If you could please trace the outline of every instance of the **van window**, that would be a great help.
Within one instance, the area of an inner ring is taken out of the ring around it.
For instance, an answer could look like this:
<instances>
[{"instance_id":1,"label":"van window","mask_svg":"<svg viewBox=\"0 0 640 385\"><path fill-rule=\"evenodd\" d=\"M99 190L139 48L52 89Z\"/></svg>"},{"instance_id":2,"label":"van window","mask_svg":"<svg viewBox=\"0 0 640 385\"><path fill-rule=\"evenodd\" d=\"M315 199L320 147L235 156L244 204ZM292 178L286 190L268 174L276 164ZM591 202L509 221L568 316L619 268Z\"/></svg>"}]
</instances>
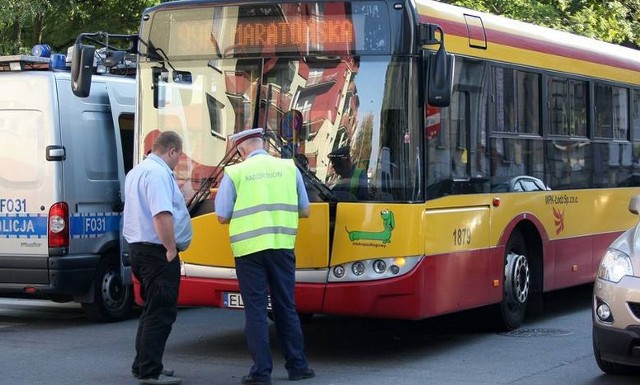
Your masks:
<instances>
[{"instance_id":1,"label":"van window","mask_svg":"<svg viewBox=\"0 0 640 385\"><path fill-rule=\"evenodd\" d=\"M126 114L121 114L118 118L120 129L121 141L123 156L123 160L126 174L132 169L133 165L133 156L134 150L133 146L134 140L134 114L124 113Z\"/></svg>"},{"instance_id":2,"label":"van window","mask_svg":"<svg viewBox=\"0 0 640 385\"><path fill-rule=\"evenodd\" d=\"M0 143L3 143L3 149L0 153L0 185L6 188L32 189L40 186L43 182L43 177L45 170L46 162L44 162L45 148L45 123L42 111L26 110L0 110Z\"/></svg>"},{"instance_id":3,"label":"van window","mask_svg":"<svg viewBox=\"0 0 640 385\"><path fill-rule=\"evenodd\" d=\"M111 114L106 112L86 111L82 114L83 124L81 126L91 128L83 132L85 137L81 144L84 149L84 160L85 172L88 179L93 180L118 180L118 174L117 154L116 149L114 131Z\"/></svg>"}]
</instances>

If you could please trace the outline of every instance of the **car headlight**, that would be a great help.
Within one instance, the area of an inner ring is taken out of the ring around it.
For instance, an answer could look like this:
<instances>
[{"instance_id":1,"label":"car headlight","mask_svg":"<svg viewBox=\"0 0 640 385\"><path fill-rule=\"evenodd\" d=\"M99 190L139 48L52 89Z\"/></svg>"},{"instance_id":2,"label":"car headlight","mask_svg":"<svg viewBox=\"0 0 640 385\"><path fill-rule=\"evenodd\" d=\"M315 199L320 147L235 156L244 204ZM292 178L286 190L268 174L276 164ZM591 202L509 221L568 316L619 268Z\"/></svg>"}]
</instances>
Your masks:
<instances>
[{"instance_id":1,"label":"car headlight","mask_svg":"<svg viewBox=\"0 0 640 385\"><path fill-rule=\"evenodd\" d=\"M613 249L609 249L605 254L600 264L597 274L598 278L617 283L626 275L633 276L633 270L630 257L626 253Z\"/></svg>"}]
</instances>

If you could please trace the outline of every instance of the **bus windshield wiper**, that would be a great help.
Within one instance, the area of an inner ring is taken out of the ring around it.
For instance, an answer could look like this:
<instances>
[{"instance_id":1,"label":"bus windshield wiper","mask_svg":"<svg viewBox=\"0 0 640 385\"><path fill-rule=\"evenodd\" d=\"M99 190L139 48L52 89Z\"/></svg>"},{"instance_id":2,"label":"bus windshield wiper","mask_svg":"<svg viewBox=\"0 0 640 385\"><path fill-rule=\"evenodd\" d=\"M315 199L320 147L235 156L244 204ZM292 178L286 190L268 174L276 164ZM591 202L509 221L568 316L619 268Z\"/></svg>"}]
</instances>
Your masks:
<instances>
[{"instance_id":1,"label":"bus windshield wiper","mask_svg":"<svg viewBox=\"0 0 640 385\"><path fill-rule=\"evenodd\" d=\"M270 145L279 154L281 158L291 158L298 169L301 173L302 177L306 181L305 186L310 186L316 191L323 200L331 202L337 202L337 199L329 187L328 187L305 165L289 151L283 143L283 139L278 136L275 132L266 129L265 134L265 138Z\"/></svg>"},{"instance_id":2,"label":"bus windshield wiper","mask_svg":"<svg viewBox=\"0 0 640 385\"><path fill-rule=\"evenodd\" d=\"M171 63L167 55L162 48L156 48L154 44L150 42L148 43L141 39L138 39L140 43L147 47L147 54L143 55L140 53L141 56L144 56L152 60L165 62L174 72L176 70Z\"/></svg>"},{"instance_id":3,"label":"bus windshield wiper","mask_svg":"<svg viewBox=\"0 0 640 385\"><path fill-rule=\"evenodd\" d=\"M235 146L229 150L210 174L202 180L200 186L193 196L189 200L187 203L187 207L190 213L193 214L200 204L206 200L211 195L211 189L218 185L218 183L222 180L222 176L225 166L237 163L239 155Z\"/></svg>"}]
</instances>

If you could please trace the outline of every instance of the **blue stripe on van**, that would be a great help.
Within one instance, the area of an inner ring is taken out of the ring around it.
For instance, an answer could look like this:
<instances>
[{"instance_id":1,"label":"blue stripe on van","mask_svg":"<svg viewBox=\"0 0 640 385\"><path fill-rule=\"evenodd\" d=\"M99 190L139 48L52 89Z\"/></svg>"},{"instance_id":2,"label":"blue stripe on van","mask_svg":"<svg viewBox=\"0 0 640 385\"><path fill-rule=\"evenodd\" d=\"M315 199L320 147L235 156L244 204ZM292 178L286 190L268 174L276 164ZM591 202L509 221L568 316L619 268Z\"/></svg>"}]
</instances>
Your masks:
<instances>
[{"instance_id":1,"label":"blue stripe on van","mask_svg":"<svg viewBox=\"0 0 640 385\"><path fill-rule=\"evenodd\" d=\"M48 221L46 214L0 214L0 238L46 238Z\"/></svg>"},{"instance_id":2,"label":"blue stripe on van","mask_svg":"<svg viewBox=\"0 0 640 385\"><path fill-rule=\"evenodd\" d=\"M96 238L102 236L107 233L120 231L120 227L121 213L111 212L100 212L96 213L76 213L71 215L70 222L70 238L76 239L79 238Z\"/></svg>"}]
</instances>

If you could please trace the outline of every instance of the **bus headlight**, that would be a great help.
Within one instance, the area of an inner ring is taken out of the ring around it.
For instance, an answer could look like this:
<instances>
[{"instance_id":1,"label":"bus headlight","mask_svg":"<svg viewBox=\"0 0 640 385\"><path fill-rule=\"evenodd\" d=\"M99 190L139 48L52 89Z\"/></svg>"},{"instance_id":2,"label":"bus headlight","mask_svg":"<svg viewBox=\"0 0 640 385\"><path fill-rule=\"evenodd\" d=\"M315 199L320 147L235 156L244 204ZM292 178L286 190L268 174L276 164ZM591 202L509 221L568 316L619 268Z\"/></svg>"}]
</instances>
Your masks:
<instances>
[{"instance_id":1,"label":"bus headlight","mask_svg":"<svg viewBox=\"0 0 640 385\"><path fill-rule=\"evenodd\" d=\"M332 268L333 274L329 274L329 282L342 282L363 281L378 280L396 277L403 275L409 272L419 263L423 256L417 256L380 258L357 261L341 265L337 265Z\"/></svg>"},{"instance_id":2,"label":"bus headlight","mask_svg":"<svg viewBox=\"0 0 640 385\"><path fill-rule=\"evenodd\" d=\"M373 269L375 273L382 274L386 271L387 264L386 263L384 260L378 259L373 262Z\"/></svg>"},{"instance_id":3,"label":"bus headlight","mask_svg":"<svg viewBox=\"0 0 640 385\"><path fill-rule=\"evenodd\" d=\"M597 273L597 277L611 282L618 283L625 275L633 276L633 270L630 257L625 253L621 251L613 249L608 249L601 262Z\"/></svg>"},{"instance_id":4,"label":"bus headlight","mask_svg":"<svg viewBox=\"0 0 640 385\"><path fill-rule=\"evenodd\" d=\"M354 275L359 276L363 275L365 272L365 264L360 261L359 261L352 264L351 269Z\"/></svg>"}]
</instances>

